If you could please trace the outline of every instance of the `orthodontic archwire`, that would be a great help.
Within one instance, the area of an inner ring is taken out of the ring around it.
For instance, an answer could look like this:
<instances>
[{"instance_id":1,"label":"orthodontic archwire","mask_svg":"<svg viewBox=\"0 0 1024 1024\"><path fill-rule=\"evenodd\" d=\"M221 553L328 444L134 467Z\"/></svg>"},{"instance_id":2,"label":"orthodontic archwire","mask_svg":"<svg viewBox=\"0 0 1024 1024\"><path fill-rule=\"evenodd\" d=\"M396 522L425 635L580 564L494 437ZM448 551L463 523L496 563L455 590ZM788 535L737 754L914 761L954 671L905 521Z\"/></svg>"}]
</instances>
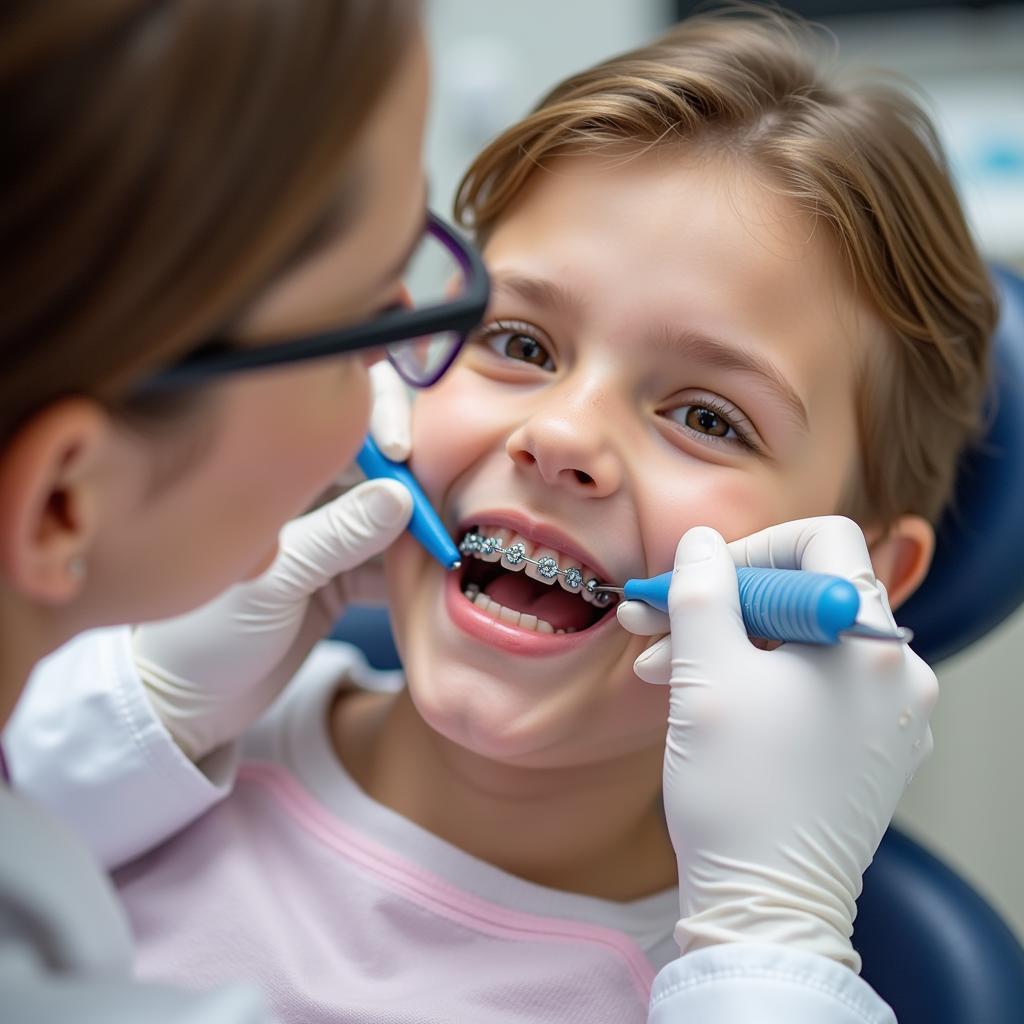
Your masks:
<instances>
[{"instance_id":1,"label":"orthodontic archwire","mask_svg":"<svg viewBox=\"0 0 1024 1024\"><path fill-rule=\"evenodd\" d=\"M459 545L460 552L465 555L481 554L486 555L497 554L513 567L525 563L536 567L540 576L547 580L553 580L559 576L563 577L567 589L573 592L586 591L596 605L604 607L612 601L612 594L604 590L601 583L595 577L585 581L579 568L560 569L556 560L548 555L536 560L527 556L525 546L518 541L505 547L501 543L500 538L469 532L463 538Z\"/></svg>"}]
</instances>

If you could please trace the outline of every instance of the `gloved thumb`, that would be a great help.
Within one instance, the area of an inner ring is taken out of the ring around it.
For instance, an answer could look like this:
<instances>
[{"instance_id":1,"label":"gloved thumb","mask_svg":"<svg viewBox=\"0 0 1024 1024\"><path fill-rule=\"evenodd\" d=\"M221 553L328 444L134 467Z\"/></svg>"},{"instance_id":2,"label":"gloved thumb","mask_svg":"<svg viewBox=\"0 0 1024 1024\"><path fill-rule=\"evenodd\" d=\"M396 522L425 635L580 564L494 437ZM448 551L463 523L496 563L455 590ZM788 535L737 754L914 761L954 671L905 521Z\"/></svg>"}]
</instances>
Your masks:
<instances>
[{"instance_id":1,"label":"gloved thumb","mask_svg":"<svg viewBox=\"0 0 1024 1024\"><path fill-rule=\"evenodd\" d=\"M683 536L677 548L673 578L668 599L674 661L683 658L703 664L716 663L735 650L737 644L746 644L747 640L740 610L736 569L733 559L721 535L710 527L699 526L691 529Z\"/></svg>"},{"instance_id":2,"label":"gloved thumb","mask_svg":"<svg viewBox=\"0 0 1024 1024\"><path fill-rule=\"evenodd\" d=\"M615 611L621 627L639 636L661 637L634 660L634 672L643 682L665 684L670 681L672 654L671 648L670 621L666 614L638 600L628 600L619 603Z\"/></svg>"},{"instance_id":3,"label":"gloved thumb","mask_svg":"<svg viewBox=\"0 0 1024 1024\"><path fill-rule=\"evenodd\" d=\"M278 584L303 594L313 593L339 574L356 567L389 547L405 528L412 514L412 496L398 481L379 479L361 484L318 509L285 525L281 535L281 552L272 571Z\"/></svg>"},{"instance_id":4,"label":"gloved thumb","mask_svg":"<svg viewBox=\"0 0 1024 1024\"><path fill-rule=\"evenodd\" d=\"M672 660L673 658L671 634L662 637L644 651L634 662L634 673L643 681L651 684L668 685L671 681Z\"/></svg>"}]
</instances>

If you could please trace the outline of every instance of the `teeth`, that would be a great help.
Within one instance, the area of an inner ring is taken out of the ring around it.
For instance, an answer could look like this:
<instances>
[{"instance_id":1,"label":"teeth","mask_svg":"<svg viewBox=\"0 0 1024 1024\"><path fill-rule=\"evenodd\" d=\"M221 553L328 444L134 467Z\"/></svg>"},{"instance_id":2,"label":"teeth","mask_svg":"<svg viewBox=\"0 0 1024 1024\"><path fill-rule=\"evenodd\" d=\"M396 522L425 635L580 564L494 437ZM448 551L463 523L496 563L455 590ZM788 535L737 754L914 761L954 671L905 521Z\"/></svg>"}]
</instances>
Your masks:
<instances>
[{"instance_id":1,"label":"teeth","mask_svg":"<svg viewBox=\"0 0 1024 1024\"><path fill-rule=\"evenodd\" d=\"M564 572L559 576L558 581L562 588L572 593L579 593L584 581L584 577L579 563L566 561L559 566Z\"/></svg>"},{"instance_id":2,"label":"teeth","mask_svg":"<svg viewBox=\"0 0 1024 1024\"><path fill-rule=\"evenodd\" d=\"M554 583L558 577L558 554L555 550L548 548L538 548L531 557L538 564L527 564L526 574L534 579L550 585Z\"/></svg>"},{"instance_id":3,"label":"teeth","mask_svg":"<svg viewBox=\"0 0 1024 1024\"><path fill-rule=\"evenodd\" d=\"M573 633L577 631L573 628L556 631L550 623L531 614L519 612L501 605L479 591L477 587L472 585L463 592L464 596L483 612L498 620L530 630L548 634L559 633Z\"/></svg>"},{"instance_id":4,"label":"teeth","mask_svg":"<svg viewBox=\"0 0 1024 1024\"><path fill-rule=\"evenodd\" d=\"M512 536L512 531L504 529L488 531L482 538L481 550L477 553L477 557L488 562L497 562L502 559L502 555L498 553L498 548L506 548Z\"/></svg>"},{"instance_id":5,"label":"teeth","mask_svg":"<svg viewBox=\"0 0 1024 1024\"><path fill-rule=\"evenodd\" d=\"M524 571L532 578L549 586L557 582L567 592L576 594L592 604L603 608L610 603L611 595L595 594L587 589L587 583L595 584L599 581L592 570L554 549L534 545L526 539L505 528L482 525L466 533L460 546L462 553L492 563L500 561L501 566L508 571Z\"/></svg>"},{"instance_id":6,"label":"teeth","mask_svg":"<svg viewBox=\"0 0 1024 1024\"><path fill-rule=\"evenodd\" d=\"M526 545L519 540L509 545L505 545L506 549L501 559L502 565L506 568L512 571L521 571L527 568L528 564L525 560L527 554Z\"/></svg>"}]
</instances>

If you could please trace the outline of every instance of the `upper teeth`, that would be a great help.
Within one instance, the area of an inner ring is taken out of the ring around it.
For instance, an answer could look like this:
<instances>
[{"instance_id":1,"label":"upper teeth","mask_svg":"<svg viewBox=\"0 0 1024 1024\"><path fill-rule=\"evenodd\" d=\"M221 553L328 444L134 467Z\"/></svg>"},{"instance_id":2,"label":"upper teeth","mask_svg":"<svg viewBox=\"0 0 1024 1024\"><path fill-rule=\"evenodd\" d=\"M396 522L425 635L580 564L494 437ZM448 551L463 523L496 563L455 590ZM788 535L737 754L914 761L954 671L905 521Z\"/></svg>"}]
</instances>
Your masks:
<instances>
[{"instance_id":1,"label":"upper teeth","mask_svg":"<svg viewBox=\"0 0 1024 1024\"><path fill-rule=\"evenodd\" d=\"M527 554L533 544L524 538L519 537L504 529L500 528L486 532L468 532L460 544L460 552L487 561L501 561L505 567L514 571L526 570L527 575L551 585L556 579L565 590L577 594L587 601L603 607L613 600L611 594L596 591L600 583L593 573L586 573L584 567L555 551L540 547Z\"/></svg>"}]
</instances>

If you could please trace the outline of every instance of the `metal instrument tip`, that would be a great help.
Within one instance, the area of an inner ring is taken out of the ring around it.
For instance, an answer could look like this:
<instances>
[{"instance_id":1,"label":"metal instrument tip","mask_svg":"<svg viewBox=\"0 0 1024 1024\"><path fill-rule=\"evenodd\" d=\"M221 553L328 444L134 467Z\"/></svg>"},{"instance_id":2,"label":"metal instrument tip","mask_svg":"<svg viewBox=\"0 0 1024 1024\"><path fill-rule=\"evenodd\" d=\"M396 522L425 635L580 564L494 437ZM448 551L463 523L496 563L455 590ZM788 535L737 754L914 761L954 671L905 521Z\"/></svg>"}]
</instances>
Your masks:
<instances>
[{"instance_id":1,"label":"metal instrument tip","mask_svg":"<svg viewBox=\"0 0 1024 1024\"><path fill-rule=\"evenodd\" d=\"M877 629L855 621L849 628L839 631L844 635L876 640L889 641L909 644L913 639L913 631L906 627L895 627L895 632L889 632Z\"/></svg>"}]
</instances>

